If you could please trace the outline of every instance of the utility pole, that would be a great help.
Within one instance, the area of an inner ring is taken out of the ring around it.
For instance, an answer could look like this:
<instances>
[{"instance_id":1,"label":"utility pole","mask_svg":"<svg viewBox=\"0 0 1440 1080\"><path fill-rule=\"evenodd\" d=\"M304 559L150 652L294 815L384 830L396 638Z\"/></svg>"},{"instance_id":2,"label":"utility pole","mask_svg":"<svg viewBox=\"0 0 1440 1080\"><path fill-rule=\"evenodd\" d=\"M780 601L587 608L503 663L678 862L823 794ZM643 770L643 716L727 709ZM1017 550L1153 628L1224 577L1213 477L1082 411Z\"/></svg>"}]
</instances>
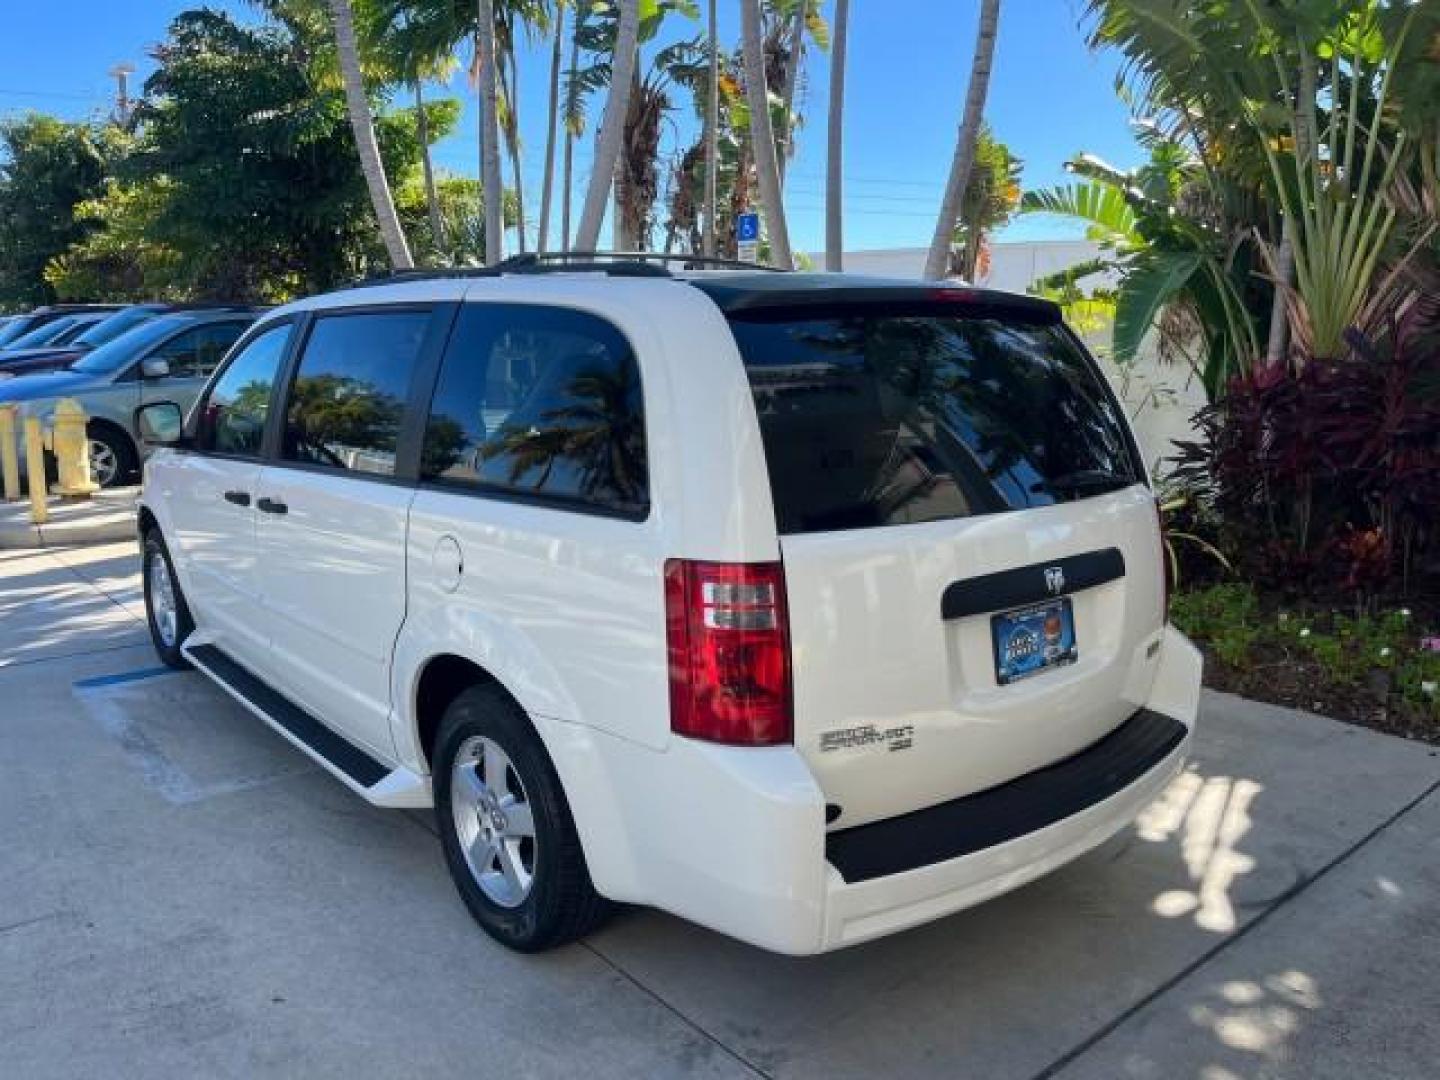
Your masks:
<instances>
[{"instance_id":1,"label":"utility pole","mask_svg":"<svg viewBox=\"0 0 1440 1080\"><path fill-rule=\"evenodd\" d=\"M108 74L116 80L116 101L115 116L118 123L123 124L127 122L130 114L131 104L128 92L128 76L136 70L133 64L123 62L116 65L109 70Z\"/></svg>"}]
</instances>

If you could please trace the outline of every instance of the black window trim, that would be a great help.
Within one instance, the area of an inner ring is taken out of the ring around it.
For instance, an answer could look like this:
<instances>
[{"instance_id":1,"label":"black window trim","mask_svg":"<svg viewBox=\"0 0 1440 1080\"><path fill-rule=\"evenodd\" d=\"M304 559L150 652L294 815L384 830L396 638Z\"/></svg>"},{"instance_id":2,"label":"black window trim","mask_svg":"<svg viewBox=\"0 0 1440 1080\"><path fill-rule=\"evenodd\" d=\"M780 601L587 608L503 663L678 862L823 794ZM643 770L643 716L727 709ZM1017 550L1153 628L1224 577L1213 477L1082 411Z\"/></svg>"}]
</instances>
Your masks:
<instances>
[{"instance_id":1,"label":"black window trim","mask_svg":"<svg viewBox=\"0 0 1440 1080\"><path fill-rule=\"evenodd\" d=\"M185 451L207 458L249 463L264 463L271 436L276 398L280 385L281 374L285 371L299 335L294 328L301 320L302 313L293 313L254 323L230 348L198 396L185 425L186 439ZM216 385L238 357L252 342L270 331L286 325L293 326L278 364L267 411L266 427L262 435L260 450L255 454L242 454L222 452L199 446L200 420Z\"/></svg>"},{"instance_id":2,"label":"black window trim","mask_svg":"<svg viewBox=\"0 0 1440 1080\"><path fill-rule=\"evenodd\" d=\"M262 460L267 468L285 469L350 480L414 488L418 481L420 452L428 410L428 397L422 394L432 368L438 370L437 352L443 355L460 305L454 301L406 300L310 309L297 314L299 323L280 365L262 449ZM290 460L282 457L284 429L290 394L314 326L320 319L387 313L399 311L423 312L431 316L412 370L397 440L395 470L392 475L345 470L331 465Z\"/></svg>"},{"instance_id":3,"label":"black window trim","mask_svg":"<svg viewBox=\"0 0 1440 1080\"><path fill-rule=\"evenodd\" d=\"M654 500L650 496L650 459L652 446L649 411L645 396L646 382L639 353L629 335L609 317L593 309L549 301L519 300L506 297L468 299L456 303L454 315L444 346L433 359L433 369L426 372L426 382L421 384L420 441L416 447L416 485L419 490L455 495L488 501L523 505L584 516L605 518L639 524L647 522L652 517ZM639 379L645 425L647 492L643 510L611 507L578 497L531 491L477 482L419 478L419 453L439 382L444 359L448 353L462 308L467 306L480 307L526 307L541 310L558 310L592 316L611 328L629 347Z\"/></svg>"}]
</instances>

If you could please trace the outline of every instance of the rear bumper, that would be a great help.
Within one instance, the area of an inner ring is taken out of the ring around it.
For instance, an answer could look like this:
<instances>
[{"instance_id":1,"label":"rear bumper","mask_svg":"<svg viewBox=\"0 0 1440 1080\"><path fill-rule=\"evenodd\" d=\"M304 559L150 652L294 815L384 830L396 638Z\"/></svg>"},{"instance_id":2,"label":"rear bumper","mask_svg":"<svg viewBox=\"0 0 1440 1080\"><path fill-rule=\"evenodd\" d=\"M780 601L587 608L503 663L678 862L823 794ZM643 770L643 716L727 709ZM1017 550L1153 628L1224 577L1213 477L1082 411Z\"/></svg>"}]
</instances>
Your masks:
<instances>
[{"instance_id":1,"label":"rear bumper","mask_svg":"<svg viewBox=\"0 0 1440 1080\"><path fill-rule=\"evenodd\" d=\"M1052 824L976 852L898 873L850 883L831 865L828 878L821 951L856 944L970 907L1038 878L1094 848L1127 826L1168 784L1182 767L1190 742L1188 727L1179 742L1154 765L1114 794Z\"/></svg>"},{"instance_id":2,"label":"rear bumper","mask_svg":"<svg viewBox=\"0 0 1440 1080\"><path fill-rule=\"evenodd\" d=\"M652 752L626 748L613 757L599 746L610 791L649 791L644 805L611 805L607 837L630 836L623 859L607 842L591 845L585 796L571 793L597 887L615 899L654 905L764 948L788 954L812 954L856 944L970 907L1024 884L1078 857L1127 826L1179 772L1188 753L1198 706L1201 659L1192 645L1173 629L1167 629L1151 697L1125 726L1076 756L986 792L889 821L825 835L823 796L799 754L790 748L736 749L676 739L659 766ZM894 848L888 841L905 834L909 844Z\"/></svg>"},{"instance_id":3,"label":"rear bumper","mask_svg":"<svg viewBox=\"0 0 1440 1080\"><path fill-rule=\"evenodd\" d=\"M1117 729L1075 755L990 789L892 818L827 834L826 859L849 885L911 871L985 851L1038 832L1087 811L1126 790L1165 762L1187 737L1187 728L1178 720L1141 708Z\"/></svg>"}]
</instances>

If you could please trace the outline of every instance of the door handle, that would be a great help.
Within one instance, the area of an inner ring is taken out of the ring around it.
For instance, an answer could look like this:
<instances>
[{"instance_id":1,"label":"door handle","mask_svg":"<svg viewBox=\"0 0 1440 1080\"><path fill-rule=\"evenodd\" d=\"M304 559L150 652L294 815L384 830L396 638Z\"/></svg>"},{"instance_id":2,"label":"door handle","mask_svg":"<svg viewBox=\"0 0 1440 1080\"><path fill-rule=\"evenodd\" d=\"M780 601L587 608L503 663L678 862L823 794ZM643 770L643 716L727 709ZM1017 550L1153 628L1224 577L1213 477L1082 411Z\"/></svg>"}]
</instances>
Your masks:
<instances>
[{"instance_id":1,"label":"door handle","mask_svg":"<svg viewBox=\"0 0 1440 1080\"><path fill-rule=\"evenodd\" d=\"M288 513L288 507L285 503L265 497L261 497L257 502L257 506L260 511L267 513L282 515Z\"/></svg>"},{"instance_id":2,"label":"door handle","mask_svg":"<svg viewBox=\"0 0 1440 1080\"><path fill-rule=\"evenodd\" d=\"M234 490L224 492L223 496L226 501L241 507L249 507L251 500L250 493L243 491Z\"/></svg>"}]
</instances>

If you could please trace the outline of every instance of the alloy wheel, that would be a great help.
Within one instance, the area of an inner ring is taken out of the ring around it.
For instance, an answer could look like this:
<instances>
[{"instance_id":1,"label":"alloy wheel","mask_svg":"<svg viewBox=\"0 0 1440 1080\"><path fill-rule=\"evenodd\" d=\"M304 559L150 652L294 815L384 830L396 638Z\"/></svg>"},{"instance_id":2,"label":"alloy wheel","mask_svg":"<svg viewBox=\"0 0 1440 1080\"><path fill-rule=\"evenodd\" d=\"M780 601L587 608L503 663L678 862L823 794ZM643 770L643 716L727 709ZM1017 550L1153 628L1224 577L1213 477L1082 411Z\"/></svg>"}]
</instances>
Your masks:
<instances>
[{"instance_id":1,"label":"alloy wheel","mask_svg":"<svg viewBox=\"0 0 1440 1080\"><path fill-rule=\"evenodd\" d=\"M157 633L166 649L174 648L177 642L179 617L174 587L167 562L162 554L156 551L151 553L148 576L151 611Z\"/></svg>"},{"instance_id":2,"label":"alloy wheel","mask_svg":"<svg viewBox=\"0 0 1440 1080\"><path fill-rule=\"evenodd\" d=\"M451 807L456 833L469 870L486 897L499 906L512 909L523 903L533 887L537 848L533 812L522 780L508 754L494 740L481 736L471 736L458 748L451 774Z\"/></svg>"},{"instance_id":3,"label":"alloy wheel","mask_svg":"<svg viewBox=\"0 0 1440 1080\"><path fill-rule=\"evenodd\" d=\"M91 439L88 443L88 450L91 478L93 482L102 487L108 487L116 480L119 470L119 460L114 448L102 441Z\"/></svg>"}]
</instances>

